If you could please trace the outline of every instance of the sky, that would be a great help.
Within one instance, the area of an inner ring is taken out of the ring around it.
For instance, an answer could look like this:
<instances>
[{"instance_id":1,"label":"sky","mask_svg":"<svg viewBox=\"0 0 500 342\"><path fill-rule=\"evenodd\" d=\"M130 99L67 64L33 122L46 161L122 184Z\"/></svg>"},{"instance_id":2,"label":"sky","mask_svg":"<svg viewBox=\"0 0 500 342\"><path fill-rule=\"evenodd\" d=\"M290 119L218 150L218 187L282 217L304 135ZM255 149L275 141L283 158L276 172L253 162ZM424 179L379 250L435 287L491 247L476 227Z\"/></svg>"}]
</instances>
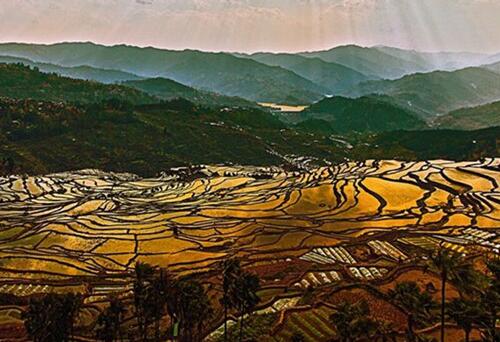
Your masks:
<instances>
[{"instance_id":1,"label":"sky","mask_svg":"<svg viewBox=\"0 0 500 342\"><path fill-rule=\"evenodd\" d=\"M285 51L289 52L321 50L340 45L355 44L364 46L385 45L424 51L463 51L493 53L500 53L500 0L0 0L0 42L18 42L51 43L66 41L89 41L107 45L122 44L177 49L189 48L210 51L235 51L244 52L267 51Z\"/></svg>"}]
</instances>

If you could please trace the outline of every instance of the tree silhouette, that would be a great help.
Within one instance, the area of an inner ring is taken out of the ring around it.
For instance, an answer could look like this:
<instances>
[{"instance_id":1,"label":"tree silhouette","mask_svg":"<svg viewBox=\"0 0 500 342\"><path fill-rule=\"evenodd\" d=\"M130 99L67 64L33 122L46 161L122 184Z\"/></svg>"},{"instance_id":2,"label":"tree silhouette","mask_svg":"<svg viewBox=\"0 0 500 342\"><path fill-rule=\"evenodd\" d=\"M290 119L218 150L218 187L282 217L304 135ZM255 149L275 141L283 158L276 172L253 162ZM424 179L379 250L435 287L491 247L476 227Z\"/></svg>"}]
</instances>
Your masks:
<instances>
[{"instance_id":1,"label":"tree silhouette","mask_svg":"<svg viewBox=\"0 0 500 342\"><path fill-rule=\"evenodd\" d=\"M209 299L202 285L194 279L185 278L179 280L176 285L178 288L177 292L178 298L178 309L180 324L180 333L181 341L192 342L201 340L201 334L205 321L209 319L213 312Z\"/></svg>"},{"instance_id":2,"label":"tree silhouette","mask_svg":"<svg viewBox=\"0 0 500 342\"><path fill-rule=\"evenodd\" d=\"M228 340L227 333L227 329L228 311L236 306L237 290L237 282L241 275L241 269L240 260L234 258L224 260L220 265L221 270L222 268L222 278L223 296L220 301L223 306L224 310L224 341L227 342Z\"/></svg>"},{"instance_id":3,"label":"tree silhouette","mask_svg":"<svg viewBox=\"0 0 500 342\"><path fill-rule=\"evenodd\" d=\"M450 317L457 323L457 325L463 329L465 333L465 341L468 342L470 341L470 334L475 323L482 321L483 317L483 312L480 306L479 302L467 300L460 298L454 299L448 303L447 312Z\"/></svg>"},{"instance_id":4,"label":"tree silhouette","mask_svg":"<svg viewBox=\"0 0 500 342\"><path fill-rule=\"evenodd\" d=\"M441 281L441 327L440 338L441 342L445 342L445 318L446 296L446 286L448 281L452 279L464 285L465 281L465 278L469 277L471 268L470 264L466 262L462 255L440 247L435 253L431 255L430 261L428 267L440 275Z\"/></svg>"},{"instance_id":5,"label":"tree silhouette","mask_svg":"<svg viewBox=\"0 0 500 342\"><path fill-rule=\"evenodd\" d=\"M160 269L159 274L153 278L147 292L146 302L148 315L150 315L155 324L155 340L160 341L160 321L167 312L169 314L171 322L174 321L176 313L176 304L175 300L176 290L176 281L172 275L165 269Z\"/></svg>"},{"instance_id":6,"label":"tree silhouette","mask_svg":"<svg viewBox=\"0 0 500 342\"><path fill-rule=\"evenodd\" d=\"M152 266L146 263L137 262L135 266L135 278L133 286L135 311L140 336L143 340L147 340L148 327L151 321L151 309L149 305L152 294L151 286L155 272L155 268Z\"/></svg>"},{"instance_id":7,"label":"tree silhouette","mask_svg":"<svg viewBox=\"0 0 500 342\"><path fill-rule=\"evenodd\" d=\"M239 341L241 342L243 334L243 328L245 317L245 315L250 314L255 308L260 301L260 299L257 294L257 293L260 288L260 281L257 275L246 272L242 272L240 276L237 279L235 284L236 286L236 292L235 303L240 313Z\"/></svg>"},{"instance_id":8,"label":"tree silhouette","mask_svg":"<svg viewBox=\"0 0 500 342\"><path fill-rule=\"evenodd\" d=\"M48 294L40 298L34 298L30 300L27 311L23 315L24 323L29 336L36 342L65 342L69 340L73 333L74 321L82 304L82 300L81 296L73 294L60 295L56 294Z\"/></svg>"},{"instance_id":9,"label":"tree silhouette","mask_svg":"<svg viewBox=\"0 0 500 342\"><path fill-rule=\"evenodd\" d=\"M484 320L480 324L484 331L485 336L488 341L500 341L500 336L496 328L496 324L498 317L498 312L500 309L500 259L496 258L487 262L487 267L490 274L489 282L480 297L481 306L484 311Z\"/></svg>"},{"instance_id":10,"label":"tree silhouette","mask_svg":"<svg viewBox=\"0 0 500 342\"><path fill-rule=\"evenodd\" d=\"M110 304L108 308L100 314L97 320L97 324L96 335L97 339L107 342L111 342L117 340L123 340L122 336L121 325L123 321L126 309L122 302L116 297L112 297L110 300Z\"/></svg>"},{"instance_id":11,"label":"tree silhouette","mask_svg":"<svg viewBox=\"0 0 500 342\"><path fill-rule=\"evenodd\" d=\"M303 334L299 332L295 332L291 337L291 342L305 342L305 338Z\"/></svg>"},{"instance_id":12,"label":"tree silhouette","mask_svg":"<svg viewBox=\"0 0 500 342\"><path fill-rule=\"evenodd\" d=\"M405 309L412 317L420 327L422 327L432 322L433 318L431 310L437 307L437 304L429 293L425 291L421 291L416 282L400 282L402 283L397 283L394 289L389 290L388 294L391 298L393 302ZM410 332L412 327L407 327Z\"/></svg>"}]
</instances>

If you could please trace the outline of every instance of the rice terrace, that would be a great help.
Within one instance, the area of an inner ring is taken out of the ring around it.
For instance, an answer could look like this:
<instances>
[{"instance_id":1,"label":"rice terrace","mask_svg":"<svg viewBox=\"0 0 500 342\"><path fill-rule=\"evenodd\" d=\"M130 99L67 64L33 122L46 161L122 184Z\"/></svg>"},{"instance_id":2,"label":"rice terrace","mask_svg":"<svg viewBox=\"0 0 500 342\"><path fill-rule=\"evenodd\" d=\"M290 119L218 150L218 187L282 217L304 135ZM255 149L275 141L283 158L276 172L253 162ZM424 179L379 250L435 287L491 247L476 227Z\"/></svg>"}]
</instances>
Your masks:
<instances>
[{"instance_id":1,"label":"rice terrace","mask_svg":"<svg viewBox=\"0 0 500 342\"><path fill-rule=\"evenodd\" d=\"M407 312L382 300L398 281L410 274L424 286L439 288L439 275L424 272L425 256L440 246L464 255L495 254L500 250L500 240L494 231L500 219L498 184L498 159L489 159L478 162L428 161L424 162L370 161L296 171L286 171L277 167L204 166L175 169L156 178L141 178L135 175L86 170L29 177L13 176L1 178L0 216L2 225L0 259L2 275L0 290L3 296L17 296L19 304L1 307L2 326L14 329L19 321L23 298L44 293L78 292L84 296L84 305L80 318L83 331L92 323L91 319L111 294L132 298L134 265L139 262L162 266L179 275L196 274L207 284L209 294L216 298L220 280L213 271L222 260L236 256L245 268L261 276L260 305L264 316L275 314L277 318L267 336L268 340L288 340L296 330L308 340L325 340L335 332L327 320L341 297L356 302L365 296L373 312L382 304L384 315L390 315L396 332L403 335L407 324ZM314 288L314 295L306 303L303 296ZM220 316L210 324L221 323Z\"/></svg>"},{"instance_id":2,"label":"rice terrace","mask_svg":"<svg viewBox=\"0 0 500 342\"><path fill-rule=\"evenodd\" d=\"M0 0L0 342L500 342L500 5L500 1L474 0Z\"/></svg>"}]
</instances>

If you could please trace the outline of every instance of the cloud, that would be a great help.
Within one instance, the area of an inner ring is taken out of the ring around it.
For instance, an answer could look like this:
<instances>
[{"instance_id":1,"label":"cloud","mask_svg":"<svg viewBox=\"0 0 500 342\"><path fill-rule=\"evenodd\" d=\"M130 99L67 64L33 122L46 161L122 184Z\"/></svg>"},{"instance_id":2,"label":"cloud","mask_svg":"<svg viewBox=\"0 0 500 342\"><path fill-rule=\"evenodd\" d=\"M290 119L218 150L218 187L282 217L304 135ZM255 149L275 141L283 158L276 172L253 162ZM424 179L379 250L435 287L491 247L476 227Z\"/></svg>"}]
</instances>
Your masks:
<instances>
[{"instance_id":1,"label":"cloud","mask_svg":"<svg viewBox=\"0 0 500 342\"><path fill-rule=\"evenodd\" d=\"M153 45L173 49L194 48L209 50L254 51L258 50L293 51L320 49L340 44L354 43L364 45L390 45L427 50L449 50L500 51L500 21L496 18L500 10L500 1L492 0L63 0L0 0L0 41L19 41L50 42L76 40L89 40L107 44L124 43L139 45Z\"/></svg>"}]
</instances>

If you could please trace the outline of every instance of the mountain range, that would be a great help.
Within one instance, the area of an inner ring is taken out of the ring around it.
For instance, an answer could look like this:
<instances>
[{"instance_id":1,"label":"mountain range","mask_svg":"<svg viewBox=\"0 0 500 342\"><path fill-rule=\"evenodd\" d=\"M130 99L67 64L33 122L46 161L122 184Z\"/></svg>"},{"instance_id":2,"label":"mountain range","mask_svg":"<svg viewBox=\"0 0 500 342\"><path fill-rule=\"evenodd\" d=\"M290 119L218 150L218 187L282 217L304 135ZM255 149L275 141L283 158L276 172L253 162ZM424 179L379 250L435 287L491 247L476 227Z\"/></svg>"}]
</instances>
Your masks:
<instances>
[{"instance_id":1,"label":"mountain range","mask_svg":"<svg viewBox=\"0 0 500 342\"><path fill-rule=\"evenodd\" d=\"M105 46L92 43L62 43L50 45L6 43L0 45L0 56L4 58L26 58L28 65L37 66L41 71L55 72L61 75L95 80L106 83L153 78L165 78L196 89L223 95L241 97L249 101L307 105L320 100L326 95L365 95L369 90L378 91L365 83L373 81L395 80L417 73L428 74L437 71L453 71L470 67L498 68L493 64L500 61L500 55L451 52L434 53L422 52L379 46L367 48L353 45L341 46L324 51L289 54L258 53L250 55L231 53L217 53L188 50L179 51L159 49L150 47L142 48L127 45ZM471 101L467 103L457 103L453 109L472 104L482 104L496 100L486 96L485 102ZM415 87L421 86L417 79ZM361 90L356 90L362 84Z\"/></svg>"},{"instance_id":2,"label":"mountain range","mask_svg":"<svg viewBox=\"0 0 500 342\"><path fill-rule=\"evenodd\" d=\"M500 99L500 73L494 56L463 53L423 53L384 47L365 48L349 46L313 53L287 54L258 53L251 55L194 51L175 51L125 46L107 47L89 43L63 43L54 45L0 44L0 161L0 170L7 164L10 168L1 172L42 173L89 167L153 175L169 167L201 163L229 163L266 165L291 164L295 167L303 167L301 160L310 159L320 164L351 159L472 159L498 155ZM304 105L305 109L295 113L260 107L259 101L290 105Z\"/></svg>"},{"instance_id":3,"label":"mountain range","mask_svg":"<svg viewBox=\"0 0 500 342\"><path fill-rule=\"evenodd\" d=\"M141 48L122 45L109 47L88 43L63 43L52 45L9 44L0 44L0 55L27 58L36 62L50 63L68 67L72 67L85 65L96 68L119 70L146 78L165 77L189 86L230 96L239 96L253 101L268 102L281 102L293 104L309 103L321 99L328 90L288 70L278 67L269 66L246 58L241 58L225 53L210 53L190 50L180 51L163 50L154 48Z\"/></svg>"},{"instance_id":4,"label":"mountain range","mask_svg":"<svg viewBox=\"0 0 500 342\"><path fill-rule=\"evenodd\" d=\"M3 173L43 173L90 167L118 171L128 171L143 175L153 175L169 167L191 164L208 163L272 165L283 164L301 165L296 157L307 157L319 163L343 161L347 158L359 160L375 158L394 159L473 159L498 153L497 141L500 131L499 127L470 131L466 135L462 131L429 129L414 113L397 105L389 97L369 96L356 99L337 97L322 100L297 115L302 120L298 124L283 122L278 115L266 110L241 106L219 107L202 107L197 103L178 98L168 101L142 91L162 93L162 87L171 92L178 87L179 95L193 90L164 79L154 79L125 82L121 84L105 84L43 73L36 69L17 64L0 64L0 160L7 160L0 167L8 166Z\"/></svg>"},{"instance_id":5,"label":"mountain range","mask_svg":"<svg viewBox=\"0 0 500 342\"><path fill-rule=\"evenodd\" d=\"M372 94L378 94L390 96L400 105L409 108L425 119L431 119L441 114L464 107L482 105L500 99L500 74L484 68L473 67L452 71L436 71L428 73L419 73L408 75L396 80L388 80L368 81L358 85L343 93L348 96L357 97Z\"/></svg>"}]
</instances>

